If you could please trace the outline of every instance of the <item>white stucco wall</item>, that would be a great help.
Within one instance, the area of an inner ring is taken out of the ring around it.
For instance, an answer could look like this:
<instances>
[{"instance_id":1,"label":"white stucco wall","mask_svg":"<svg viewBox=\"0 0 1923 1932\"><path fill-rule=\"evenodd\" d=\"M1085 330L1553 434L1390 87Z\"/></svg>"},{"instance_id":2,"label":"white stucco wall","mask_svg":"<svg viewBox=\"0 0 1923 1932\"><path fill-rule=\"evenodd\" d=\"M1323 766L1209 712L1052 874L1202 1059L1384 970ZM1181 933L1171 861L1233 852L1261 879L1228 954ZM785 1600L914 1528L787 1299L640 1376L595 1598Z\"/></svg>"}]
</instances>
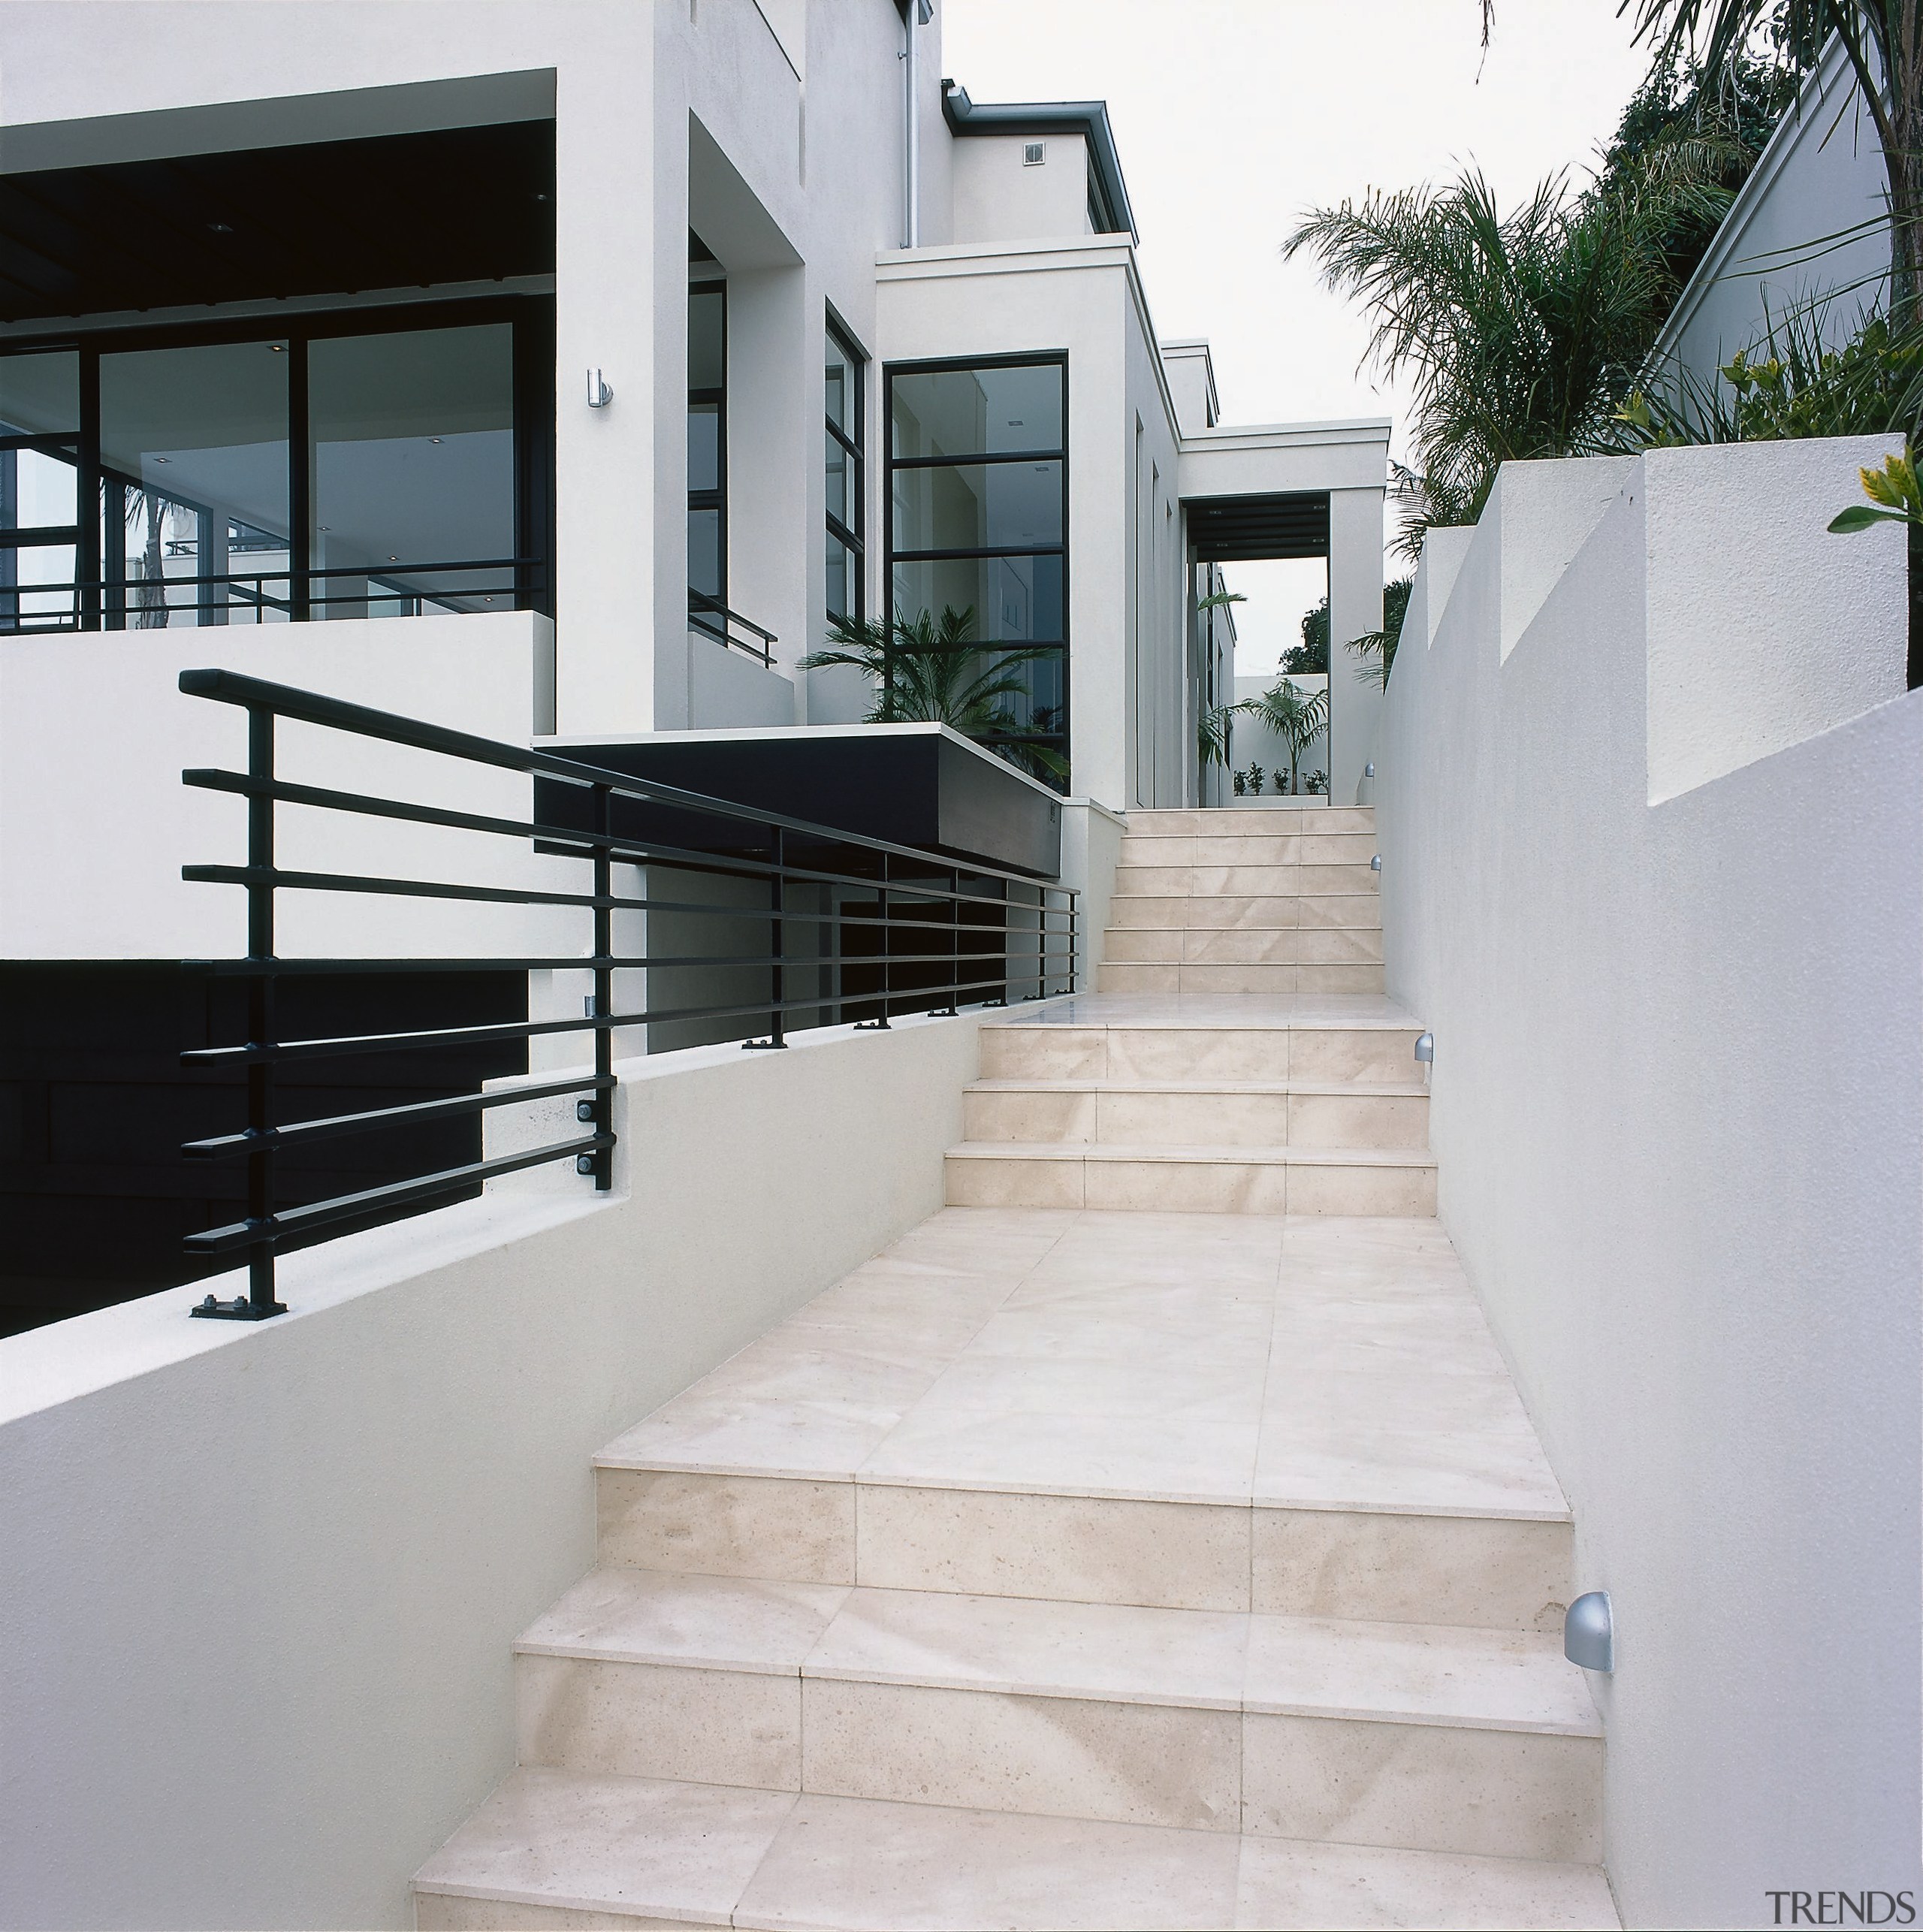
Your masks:
<instances>
[{"instance_id":1,"label":"white stucco wall","mask_svg":"<svg viewBox=\"0 0 1923 1932\"><path fill-rule=\"evenodd\" d=\"M521 1628L592 1565L595 1547L591 1455L616 1434L940 1205L943 1147L960 1136L960 1088L974 1074L978 1015L798 1036L783 1054L708 1047L625 1065L615 1112L617 1194L596 1206L585 1182L495 1196L290 1257L281 1268L287 1315L259 1326L190 1321L203 1282L0 1342L0 1923L14 1927L400 1927L410 1924L407 1878L512 1764L510 1644Z\"/></svg>"},{"instance_id":2,"label":"white stucco wall","mask_svg":"<svg viewBox=\"0 0 1923 1932\"><path fill-rule=\"evenodd\" d=\"M964 243L1077 237L1089 232L1087 143L1082 135L1052 131L1046 135L971 135L952 143L952 240ZM1026 163L1024 152L1034 144L1043 149L1040 163Z\"/></svg>"},{"instance_id":3,"label":"white stucco wall","mask_svg":"<svg viewBox=\"0 0 1923 1932\"><path fill-rule=\"evenodd\" d=\"M1593 1682L1607 1725L1606 1857L1628 1925L1769 1925L1768 1888L1915 1889L1918 1882L1918 1283L1923 1263L1923 695L1901 693L1905 609L1900 536L1811 536L1852 491L1860 445L1816 442L1656 453L1624 466L1598 515L1562 465L1512 466L1478 530L1432 533L1385 703L1377 792L1389 988L1435 1035L1431 1140L1440 1161L1441 1209L1575 1513L1575 1589L1611 1592L1618 1667ZM1756 735L1753 693L1816 682L1827 708L1785 702L1786 729ZM1826 542L1844 567L1822 578L1819 628L1801 583ZM1561 545L1566 563L1549 586L1517 543ZM1683 770L1671 750L1678 740L1723 750ZM1532 599L1527 623L1511 623L1514 584Z\"/></svg>"},{"instance_id":4,"label":"white stucco wall","mask_svg":"<svg viewBox=\"0 0 1923 1932\"><path fill-rule=\"evenodd\" d=\"M181 783L183 767L246 769L246 714L236 707L181 695L177 678L186 668L219 667L510 743L525 744L539 723L533 706L552 651L552 626L529 612L195 629L128 631L7 639L0 650L0 958L164 959L237 956L246 952L244 894L237 887L183 882L183 865L245 862L246 801ZM463 956L578 948L590 936L585 915L367 896L291 893L280 895L276 942L288 955ZM277 860L285 867L583 890L584 865L541 857L509 840L285 806L277 810ZM276 727L276 771L297 782L519 818L532 809L528 779L285 723Z\"/></svg>"},{"instance_id":5,"label":"white stucco wall","mask_svg":"<svg viewBox=\"0 0 1923 1932\"><path fill-rule=\"evenodd\" d=\"M1669 318L1653 353L1657 367L1687 369L1699 382L1710 383L1734 355L1765 340L1771 323L1798 310L1817 309L1825 340L1839 343L1855 333L1864 312L1882 306L1891 255L1887 220L1888 178L1879 143L1840 41L1832 40L1817 68L1806 79L1798 104L1780 125Z\"/></svg>"}]
</instances>

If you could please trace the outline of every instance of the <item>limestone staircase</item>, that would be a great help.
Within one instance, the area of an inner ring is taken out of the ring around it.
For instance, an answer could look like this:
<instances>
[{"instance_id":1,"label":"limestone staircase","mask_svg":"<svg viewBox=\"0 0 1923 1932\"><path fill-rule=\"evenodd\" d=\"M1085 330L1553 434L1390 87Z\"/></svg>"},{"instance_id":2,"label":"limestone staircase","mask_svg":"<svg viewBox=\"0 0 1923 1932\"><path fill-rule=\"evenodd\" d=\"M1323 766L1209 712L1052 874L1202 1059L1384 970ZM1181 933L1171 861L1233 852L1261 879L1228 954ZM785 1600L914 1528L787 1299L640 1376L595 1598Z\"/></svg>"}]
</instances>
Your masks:
<instances>
[{"instance_id":1,"label":"limestone staircase","mask_svg":"<svg viewBox=\"0 0 1923 1932\"><path fill-rule=\"evenodd\" d=\"M1448 1242L1434 1219L1411 1019L1366 986L1318 992L1297 984L1242 992L1121 986L1013 1011L983 1027L967 1143L948 1162L951 1205L620 1438L596 1457L599 1565L527 1630L515 1649L518 1768L415 1876L421 1927L754 1927L833 1932L978 1932L977 1928L1614 1926L1600 1860L1602 1734L1583 1677L1559 1653L1571 1554L1568 1512ZM1145 847L1215 838L1156 814L1130 856L1118 934L1259 934L1270 955L1235 965L1301 974L1277 935L1375 928L1287 923L1309 898L1372 901L1364 860L1259 859L1226 872L1327 867L1317 886L1230 895L1269 924L1214 926L1200 862L1141 863ZM1106 968L1181 972L1181 956Z\"/></svg>"},{"instance_id":2,"label":"limestone staircase","mask_svg":"<svg viewBox=\"0 0 1923 1932\"><path fill-rule=\"evenodd\" d=\"M964 1142L949 1150L949 1200L954 1204L1429 1216L1435 1212L1435 1165L1427 1147L1428 1094L1412 1054L1419 1028L1383 1000L1382 934L1371 808L1276 808L1131 813L1124 838L1097 985L1102 992L1143 996L1122 1010L1080 1001L1103 1023L1078 1028L1076 1007L1054 1012L1059 1028L1001 1028L984 1034L981 1077L965 1096Z\"/></svg>"}]
</instances>

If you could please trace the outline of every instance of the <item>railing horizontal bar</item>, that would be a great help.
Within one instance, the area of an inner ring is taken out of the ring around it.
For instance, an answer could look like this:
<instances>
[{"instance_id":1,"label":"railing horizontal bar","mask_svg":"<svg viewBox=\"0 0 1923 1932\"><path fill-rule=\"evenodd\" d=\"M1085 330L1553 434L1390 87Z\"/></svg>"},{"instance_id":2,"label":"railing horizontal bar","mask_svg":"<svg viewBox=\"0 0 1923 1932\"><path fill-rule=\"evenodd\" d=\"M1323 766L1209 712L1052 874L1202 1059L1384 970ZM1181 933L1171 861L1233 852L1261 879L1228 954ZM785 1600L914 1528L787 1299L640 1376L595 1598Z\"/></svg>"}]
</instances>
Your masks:
<instances>
[{"instance_id":1,"label":"railing horizontal bar","mask_svg":"<svg viewBox=\"0 0 1923 1932\"><path fill-rule=\"evenodd\" d=\"M643 911L671 909L645 898L615 895L602 898L590 893L569 893L530 888L491 887L401 878L297 871L277 868L207 865L183 866L182 878L188 882L273 886L277 889L518 905L539 905ZM889 896L904 895L934 904L962 901L1010 908L1010 902L889 882L885 889ZM681 902L673 909L718 915L753 913L763 921L774 916L768 909L734 908ZM878 883L799 872L790 868L785 876L799 883L835 883L878 886ZM1064 909L1016 905L1011 909L1031 913L1059 916ZM782 916L827 919L841 916L826 910L818 913L798 911Z\"/></svg>"},{"instance_id":2,"label":"railing horizontal bar","mask_svg":"<svg viewBox=\"0 0 1923 1932\"><path fill-rule=\"evenodd\" d=\"M564 844L579 850L554 855L562 858L589 856L593 849L617 843L614 838L539 823L424 806L397 800L277 780L258 780L223 768L183 769L182 782L191 786L312 808L556 844Z\"/></svg>"},{"instance_id":3,"label":"railing horizontal bar","mask_svg":"<svg viewBox=\"0 0 1923 1932\"><path fill-rule=\"evenodd\" d=\"M885 996L880 990L831 992L817 998L749 1001L724 1005L709 1005L536 1022L498 1023L475 1027L312 1039L187 1049L179 1056L186 1065L233 1066L447 1047L500 1044L551 1034L622 1029L675 1020L704 1020L766 1013L773 1010L877 1003ZM1069 952L1041 953L1025 951L1012 958L1001 952L983 955L1003 960L1015 968L982 980L892 989L885 997L898 999L1011 983L1031 977L1046 959L1073 958ZM946 955L838 955L824 963L906 968L947 958ZM762 955L750 963L766 967L774 962ZM682 963L669 960L654 962L660 966Z\"/></svg>"},{"instance_id":4,"label":"railing horizontal bar","mask_svg":"<svg viewBox=\"0 0 1923 1932\"><path fill-rule=\"evenodd\" d=\"M213 865L183 866L182 877L188 882L272 886L277 889L329 892L520 905L551 905L590 909L605 905L617 910L643 910L643 902L619 896L602 898L593 894L557 892L532 889L488 887L433 881L289 871L278 868Z\"/></svg>"},{"instance_id":5,"label":"railing horizontal bar","mask_svg":"<svg viewBox=\"0 0 1923 1932\"><path fill-rule=\"evenodd\" d=\"M267 1146L297 1146L347 1134L458 1116L515 1103L564 1097L569 1094L612 1088L618 1083L614 1078L585 1075L566 1080L427 1102L416 1103L288 1124L257 1133L250 1131L183 1143L181 1152L188 1157L212 1160L243 1155Z\"/></svg>"},{"instance_id":6,"label":"railing horizontal bar","mask_svg":"<svg viewBox=\"0 0 1923 1932\"><path fill-rule=\"evenodd\" d=\"M524 750L516 747L225 670L204 668L180 672L177 683L183 693L438 753L585 786L602 785L614 796L678 806L707 815L792 832L838 844L927 862L930 855L912 847L717 799L581 761ZM979 863L966 867L973 875L1032 886L1043 883L1029 875Z\"/></svg>"},{"instance_id":7,"label":"railing horizontal bar","mask_svg":"<svg viewBox=\"0 0 1923 1932\"><path fill-rule=\"evenodd\" d=\"M595 1134L517 1155L485 1160L413 1180L398 1182L279 1212L256 1221L243 1222L188 1236L185 1244L189 1252L210 1254L261 1245L298 1234L308 1229L462 1189L492 1178L584 1153L599 1152L614 1146L613 1135Z\"/></svg>"}]
</instances>

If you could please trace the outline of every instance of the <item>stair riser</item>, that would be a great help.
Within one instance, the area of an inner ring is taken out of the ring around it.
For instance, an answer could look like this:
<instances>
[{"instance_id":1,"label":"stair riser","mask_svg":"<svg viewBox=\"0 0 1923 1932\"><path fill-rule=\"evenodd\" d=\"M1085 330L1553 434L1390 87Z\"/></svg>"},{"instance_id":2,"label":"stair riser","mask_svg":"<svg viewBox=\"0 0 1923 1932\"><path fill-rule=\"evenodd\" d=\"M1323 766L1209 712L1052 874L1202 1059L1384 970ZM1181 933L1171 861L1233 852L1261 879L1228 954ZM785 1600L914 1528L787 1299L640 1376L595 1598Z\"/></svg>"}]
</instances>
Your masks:
<instances>
[{"instance_id":1,"label":"stair riser","mask_svg":"<svg viewBox=\"0 0 1923 1932\"><path fill-rule=\"evenodd\" d=\"M527 1656L516 1659L518 1761L562 1769L1173 1827L1462 1852L1571 1861L1595 1858L1601 1749L1598 1741L1513 1730L1257 1713L1103 1698L1043 1696L994 1690Z\"/></svg>"},{"instance_id":2,"label":"stair riser","mask_svg":"<svg viewBox=\"0 0 1923 1932\"><path fill-rule=\"evenodd\" d=\"M604 1908L588 1910L485 1897L472 1897L421 1888L415 1892L415 1932L708 1932L705 1921L664 1918L650 1914L625 1914Z\"/></svg>"},{"instance_id":3,"label":"stair riser","mask_svg":"<svg viewBox=\"0 0 1923 1932\"><path fill-rule=\"evenodd\" d=\"M1194 899L1228 896L1287 898L1370 895L1378 889L1378 877L1370 868L1366 850L1356 858L1342 861L1268 865L1257 863L1206 865L1141 865L1118 868L1116 889L1127 895Z\"/></svg>"},{"instance_id":4,"label":"stair riser","mask_svg":"<svg viewBox=\"0 0 1923 1932\"><path fill-rule=\"evenodd\" d=\"M1098 992L1138 993L1379 994L1384 991L1384 969L1380 964L1160 964L1104 961L1097 968L1096 982Z\"/></svg>"},{"instance_id":5,"label":"stair riser","mask_svg":"<svg viewBox=\"0 0 1923 1932\"><path fill-rule=\"evenodd\" d=\"M980 1075L991 1079L1230 1081L1407 1082L1417 1071L1413 1054L1416 1028L1261 1030L989 1026L980 1033Z\"/></svg>"},{"instance_id":6,"label":"stair riser","mask_svg":"<svg viewBox=\"0 0 1923 1932\"><path fill-rule=\"evenodd\" d=\"M660 1571L767 1577L981 1595L1438 1624L1553 1633L1568 1598L1572 1536L1568 1523L1500 1518L1285 1508L600 1469L600 1563ZM692 1539L689 1526L719 1524L727 1531Z\"/></svg>"},{"instance_id":7,"label":"stair riser","mask_svg":"<svg viewBox=\"0 0 1923 1932\"><path fill-rule=\"evenodd\" d=\"M1152 1146L1305 1146L1321 1148L1417 1149L1426 1146L1429 1103L1426 1096L1138 1093L1114 1091L1063 1092L1037 1089L1023 1092L971 1091L964 1095L965 1137L968 1141L1048 1142Z\"/></svg>"},{"instance_id":8,"label":"stair riser","mask_svg":"<svg viewBox=\"0 0 1923 1932\"><path fill-rule=\"evenodd\" d=\"M1304 895L1226 895L1205 898L1119 892L1109 900L1109 917L1114 929L1217 931L1354 930L1380 932L1381 924L1381 898L1372 892Z\"/></svg>"},{"instance_id":9,"label":"stair riser","mask_svg":"<svg viewBox=\"0 0 1923 1932\"><path fill-rule=\"evenodd\" d=\"M1384 954L1381 928L1204 929L1111 928L1104 934L1101 958L1104 963L1311 965L1381 964Z\"/></svg>"},{"instance_id":10,"label":"stair riser","mask_svg":"<svg viewBox=\"0 0 1923 1932\"><path fill-rule=\"evenodd\" d=\"M1327 834L1372 832L1375 829L1373 807L1333 807L1278 801L1272 804L1224 808L1137 810L1128 814L1125 837L1275 835L1308 830Z\"/></svg>"},{"instance_id":11,"label":"stair riser","mask_svg":"<svg viewBox=\"0 0 1923 1932\"><path fill-rule=\"evenodd\" d=\"M1126 1212L1323 1215L1402 1218L1434 1216L1436 1183L1433 1168L1290 1165L1215 1161L1137 1162L1120 1160L1086 1160L1067 1151L1062 1155L1014 1159L949 1155L946 1161L947 1204L958 1206L1085 1208Z\"/></svg>"},{"instance_id":12,"label":"stair riser","mask_svg":"<svg viewBox=\"0 0 1923 1932\"><path fill-rule=\"evenodd\" d=\"M1255 1835L1579 1863L1600 1861L1603 1743L1600 1738L1249 1713L1245 1719L1243 1830Z\"/></svg>"},{"instance_id":13,"label":"stair riser","mask_svg":"<svg viewBox=\"0 0 1923 1932\"><path fill-rule=\"evenodd\" d=\"M1286 832L1278 827L1275 833L1251 835L1127 835L1118 850L1118 865L1125 871L1138 866L1188 866L1198 867L1368 865L1376 850L1374 833Z\"/></svg>"}]
</instances>

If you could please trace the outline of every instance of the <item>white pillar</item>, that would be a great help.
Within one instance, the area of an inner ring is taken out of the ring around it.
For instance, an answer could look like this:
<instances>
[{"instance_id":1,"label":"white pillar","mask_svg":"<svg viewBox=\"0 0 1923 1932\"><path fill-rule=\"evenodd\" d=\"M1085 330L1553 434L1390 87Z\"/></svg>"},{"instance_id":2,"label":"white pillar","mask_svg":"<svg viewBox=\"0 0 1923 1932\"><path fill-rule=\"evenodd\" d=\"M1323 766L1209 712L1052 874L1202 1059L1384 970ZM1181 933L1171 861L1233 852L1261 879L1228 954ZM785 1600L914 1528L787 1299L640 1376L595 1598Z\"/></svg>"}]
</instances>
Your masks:
<instances>
[{"instance_id":1,"label":"white pillar","mask_svg":"<svg viewBox=\"0 0 1923 1932\"><path fill-rule=\"evenodd\" d=\"M1383 615L1383 522L1385 490L1378 486L1330 491L1330 531L1328 569L1330 605L1330 799L1335 805L1353 804L1366 762L1373 757L1383 693L1378 684L1357 676L1364 661L1345 648L1350 640L1381 629Z\"/></svg>"}]
</instances>

